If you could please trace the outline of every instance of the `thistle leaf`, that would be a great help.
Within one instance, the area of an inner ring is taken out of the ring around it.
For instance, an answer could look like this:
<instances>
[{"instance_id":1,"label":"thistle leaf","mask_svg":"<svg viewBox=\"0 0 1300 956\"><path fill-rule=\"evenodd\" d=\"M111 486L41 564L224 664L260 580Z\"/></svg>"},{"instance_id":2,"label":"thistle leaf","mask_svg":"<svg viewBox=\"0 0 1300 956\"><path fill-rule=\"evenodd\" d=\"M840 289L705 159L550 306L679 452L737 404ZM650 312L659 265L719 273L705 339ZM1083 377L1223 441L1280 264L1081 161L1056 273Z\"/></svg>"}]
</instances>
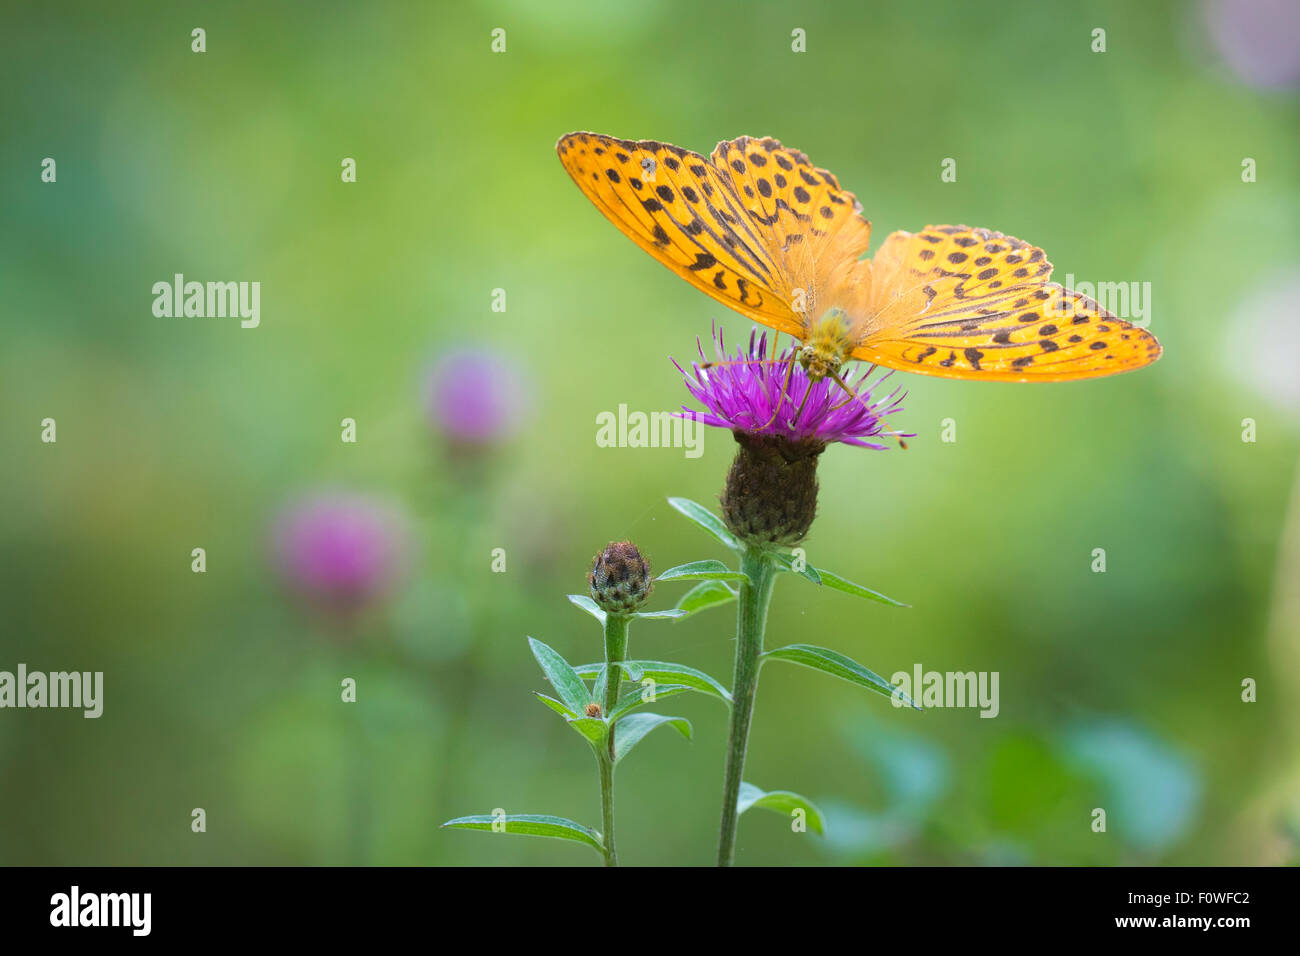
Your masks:
<instances>
[{"instance_id":1,"label":"thistle leaf","mask_svg":"<svg viewBox=\"0 0 1300 956\"><path fill-rule=\"evenodd\" d=\"M680 565L663 572L657 577L656 581L691 580L746 581L746 576L738 571L734 571L721 562L713 559L709 559Z\"/></svg>"},{"instance_id":2,"label":"thistle leaf","mask_svg":"<svg viewBox=\"0 0 1300 956\"><path fill-rule=\"evenodd\" d=\"M830 649L804 644L795 644L765 652L759 659L764 662L771 660L783 660L827 673L891 698L896 695L915 709L921 710L904 691L850 658Z\"/></svg>"},{"instance_id":3,"label":"thistle leaf","mask_svg":"<svg viewBox=\"0 0 1300 956\"><path fill-rule=\"evenodd\" d=\"M516 814L503 816L479 815L459 817L442 824L442 828L458 828L494 832L494 824L497 828L496 832L570 840L582 843L603 854L604 850L599 832L570 820L552 815L528 814Z\"/></svg>"},{"instance_id":4,"label":"thistle leaf","mask_svg":"<svg viewBox=\"0 0 1300 956\"><path fill-rule=\"evenodd\" d=\"M689 721L683 718L647 713L637 713L626 716L614 726L614 757L615 763L619 762L627 753L649 733L657 727L665 725L674 726L687 740L691 739L692 729Z\"/></svg>"},{"instance_id":5,"label":"thistle leaf","mask_svg":"<svg viewBox=\"0 0 1300 956\"><path fill-rule=\"evenodd\" d=\"M803 810L808 827L819 835L824 835L824 819L822 813L810 800L792 791L766 791L746 782L742 782L737 803L737 814L742 814L752 807L758 807L776 812L789 818L796 809Z\"/></svg>"},{"instance_id":6,"label":"thistle leaf","mask_svg":"<svg viewBox=\"0 0 1300 956\"><path fill-rule=\"evenodd\" d=\"M668 504L692 521L728 548L738 553L744 550L742 545L730 532L720 518L703 506L691 500L679 497L669 497Z\"/></svg>"},{"instance_id":7,"label":"thistle leaf","mask_svg":"<svg viewBox=\"0 0 1300 956\"><path fill-rule=\"evenodd\" d=\"M546 644L529 637L530 647L540 666L565 705L575 714L583 713L586 706L592 699L586 685L564 658Z\"/></svg>"}]
</instances>

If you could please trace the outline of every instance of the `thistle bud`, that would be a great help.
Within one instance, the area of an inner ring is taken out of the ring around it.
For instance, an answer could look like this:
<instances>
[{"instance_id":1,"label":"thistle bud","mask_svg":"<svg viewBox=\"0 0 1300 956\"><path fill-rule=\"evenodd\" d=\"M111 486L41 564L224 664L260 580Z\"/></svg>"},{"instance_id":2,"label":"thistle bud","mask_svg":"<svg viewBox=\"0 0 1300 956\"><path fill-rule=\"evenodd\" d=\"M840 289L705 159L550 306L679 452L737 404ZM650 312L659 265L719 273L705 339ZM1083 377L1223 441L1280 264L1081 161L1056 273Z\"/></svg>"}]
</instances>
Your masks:
<instances>
[{"instance_id":1,"label":"thistle bud","mask_svg":"<svg viewBox=\"0 0 1300 956\"><path fill-rule=\"evenodd\" d=\"M584 709L585 716L593 718L600 718L602 715L602 708L598 703L592 702L586 705Z\"/></svg>"},{"instance_id":2,"label":"thistle bud","mask_svg":"<svg viewBox=\"0 0 1300 956\"><path fill-rule=\"evenodd\" d=\"M814 439L796 439L734 431L739 448L728 474L721 502L725 524L739 538L749 544L790 546L801 542L815 519L818 487L816 464L827 443Z\"/></svg>"},{"instance_id":3,"label":"thistle bud","mask_svg":"<svg viewBox=\"0 0 1300 956\"><path fill-rule=\"evenodd\" d=\"M611 614L627 614L635 611L645 603L654 588L649 565L632 542L612 542L595 558L593 566L587 577L592 598L601 609Z\"/></svg>"}]
</instances>

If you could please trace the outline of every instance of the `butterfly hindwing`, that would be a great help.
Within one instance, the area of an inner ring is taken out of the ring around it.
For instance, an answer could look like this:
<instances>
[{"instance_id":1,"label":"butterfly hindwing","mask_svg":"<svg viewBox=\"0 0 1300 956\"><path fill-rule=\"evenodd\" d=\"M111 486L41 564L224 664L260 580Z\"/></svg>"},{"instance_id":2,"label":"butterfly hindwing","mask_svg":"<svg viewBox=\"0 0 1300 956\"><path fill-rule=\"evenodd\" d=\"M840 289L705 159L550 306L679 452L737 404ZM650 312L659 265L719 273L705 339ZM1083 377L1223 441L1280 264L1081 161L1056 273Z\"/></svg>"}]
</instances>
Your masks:
<instances>
[{"instance_id":1,"label":"butterfly hindwing","mask_svg":"<svg viewBox=\"0 0 1300 956\"><path fill-rule=\"evenodd\" d=\"M874 312L852 357L907 371L953 378L1011 381L1056 381L1100 376L1142 367L1159 357L1160 347L1150 333L1112 315L1094 301L1050 281L1052 266L1041 249L1007 235L963 226L930 226L918 233L891 233L873 259Z\"/></svg>"},{"instance_id":2,"label":"butterfly hindwing","mask_svg":"<svg viewBox=\"0 0 1300 956\"><path fill-rule=\"evenodd\" d=\"M804 325L791 309L788 277L771 248L770 234L755 224L729 179L707 159L688 150L655 141L629 141L587 132L566 134L556 145L560 160L579 187L606 217L644 250L693 285L742 314L782 331L799 335Z\"/></svg>"}]
</instances>

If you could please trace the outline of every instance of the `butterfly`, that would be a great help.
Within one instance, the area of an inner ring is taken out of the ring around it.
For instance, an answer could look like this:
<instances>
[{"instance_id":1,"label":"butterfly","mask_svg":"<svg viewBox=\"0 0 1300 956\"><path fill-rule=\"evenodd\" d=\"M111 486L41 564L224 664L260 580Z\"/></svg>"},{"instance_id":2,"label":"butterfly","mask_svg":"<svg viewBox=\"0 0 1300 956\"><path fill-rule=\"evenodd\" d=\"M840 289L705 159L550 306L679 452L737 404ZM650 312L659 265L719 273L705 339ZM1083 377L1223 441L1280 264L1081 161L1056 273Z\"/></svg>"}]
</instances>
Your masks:
<instances>
[{"instance_id":1,"label":"butterfly","mask_svg":"<svg viewBox=\"0 0 1300 956\"><path fill-rule=\"evenodd\" d=\"M871 258L866 258L871 229L854 194L843 190L835 176L774 139L743 137L721 142L708 158L665 142L624 140L589 132L573 132L560 138L556 148L564 168L598 209L639 246L688 282L741 314L800 341L796 356L812 381L834 377L849 359L906 371L958 379L1028 382L1062 381L1108 375L1145 366L1158 358L1162 349L1152 334L1112 315L1093 300L1049 280L1053 267L1042 249L1002 233L959 225L928 226L916 233L892 232Z\"/></svg>"}]
</instances>

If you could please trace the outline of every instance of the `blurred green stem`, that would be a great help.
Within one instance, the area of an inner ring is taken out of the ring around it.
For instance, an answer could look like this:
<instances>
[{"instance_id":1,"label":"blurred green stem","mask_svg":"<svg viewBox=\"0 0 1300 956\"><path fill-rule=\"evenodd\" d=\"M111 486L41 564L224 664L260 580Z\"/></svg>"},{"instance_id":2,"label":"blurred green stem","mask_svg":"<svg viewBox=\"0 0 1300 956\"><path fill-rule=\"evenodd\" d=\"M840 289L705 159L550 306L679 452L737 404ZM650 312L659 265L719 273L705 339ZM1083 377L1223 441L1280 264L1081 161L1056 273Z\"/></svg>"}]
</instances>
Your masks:
<instances>
[{"instance_id":1,"label":"blurred green stem","mask_svg":"<svg viewBox=\"0 0 1300 956\"><path fill-rule=\"evenodd\" d=\"M607 720L617 704L623 670L619 665L625 660L628 638L629 616L609 613L605 619L605 690L602 716ZM597 753L600 770L603 828L602 836L606 866L618 866L615 836L613 785L614 781L614 723L608 722L606 747Z\"/></svg>"},{"instance_id":2,"label":"blurred green stem","mask_svg":"<svg viewBox=\"0 0 1300 956\"><path fill-rule=\"evenodd\" d=\"M758 680L767 614L777 570L775 561L771 555L759 548L748 547L742 556L740 569L747 577L741 584L737 607L737 642L732 693L733 697L725 776L718 859L718 866L731 866L734 860L738 816L737 807Z\"/></svg>"},{"instance_id":3,"label":"blurred green stem","mask_svg":"<svg viewBox=\"0 0 1300 956\"><path fill-rule=\"evenodd\" d=\"M351 856L354 866L369 866L373 864L375 806L372 791L375 772L372 757L373 752L372 739L365 712L353 703L353 751L350 770L352 796L351 803Z\"/></svg>"}]
</instances>

